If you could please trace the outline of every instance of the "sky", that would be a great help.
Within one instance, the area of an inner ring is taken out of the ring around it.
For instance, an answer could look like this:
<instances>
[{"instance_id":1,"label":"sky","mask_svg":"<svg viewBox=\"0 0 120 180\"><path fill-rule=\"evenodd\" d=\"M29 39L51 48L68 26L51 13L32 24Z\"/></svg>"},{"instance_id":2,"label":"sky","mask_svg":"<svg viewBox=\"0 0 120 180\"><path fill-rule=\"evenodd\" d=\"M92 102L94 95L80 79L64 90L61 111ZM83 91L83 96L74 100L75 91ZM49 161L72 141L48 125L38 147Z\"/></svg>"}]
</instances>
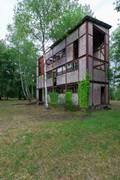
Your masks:
<instances>
[{"instance_id":1,"label":"sky","mask_svg":"<svg viewBox=\"0 0 120 180\"><path fill-rule=\"evenodd\" d=\"M114 10L114 6L113 4L114 0L79 0L82 5L86 4L90 4L90 6L94 13L94 15L96 18L109 24L112 25L110 32L114 31L117 26L119 17L119 14ZM7 34L7 25L11 23L12 23L13 20L14 8L17 2L17 0L0 0L0 39L4 39L6 34Z\"/></svg>"}]
</instances>

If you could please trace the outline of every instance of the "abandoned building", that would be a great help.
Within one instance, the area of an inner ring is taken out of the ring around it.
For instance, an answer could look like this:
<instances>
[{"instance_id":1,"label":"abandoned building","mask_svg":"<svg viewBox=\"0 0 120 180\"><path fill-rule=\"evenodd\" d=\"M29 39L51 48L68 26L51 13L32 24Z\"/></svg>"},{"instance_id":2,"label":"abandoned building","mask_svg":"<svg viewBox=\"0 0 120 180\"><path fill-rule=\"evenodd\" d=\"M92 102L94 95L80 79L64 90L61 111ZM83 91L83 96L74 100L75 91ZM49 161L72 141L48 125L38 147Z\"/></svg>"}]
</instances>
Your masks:
<instances>
[{"instance_id":1,"label":"abandoned building","mask_svg":"<svg viewBox=\"0 0 120 180\"><path fill-rule=\"evenodd\" d=\"M62 103L64 102L64 94L67 89L70 89L73 93L73 103L77 105L78 101L77 93L78 83L85 78L86 72L89 74L90 81L89 104L90 106L94 106L109 105L109 83L108 79L109 59L109 30L111 27L110 25L89 16L86 16L81 23L76 26L73 30L69 31L67 36L62 40L57 41L50 47L48 52L46 52L46 58L45 56L46 61L47 83L47 87L48 93L54 90L59 93L59 102ZM37 98L39 102L44 102L44 62L43 57L40 57L37 64Z\"/></svg>"}]
</instances>

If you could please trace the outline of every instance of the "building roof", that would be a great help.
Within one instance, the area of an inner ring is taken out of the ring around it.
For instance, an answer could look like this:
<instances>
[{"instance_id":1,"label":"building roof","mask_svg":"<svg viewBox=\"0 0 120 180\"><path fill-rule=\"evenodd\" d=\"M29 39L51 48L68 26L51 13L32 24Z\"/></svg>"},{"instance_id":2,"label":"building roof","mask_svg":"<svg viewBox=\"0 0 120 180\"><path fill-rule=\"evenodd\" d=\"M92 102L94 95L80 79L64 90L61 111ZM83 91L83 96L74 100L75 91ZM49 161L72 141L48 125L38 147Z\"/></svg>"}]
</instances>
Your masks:
<instances>
[{"instance_id":1,"label":"building roof","mask_svg":"<svg viewBox=\"0 0 120 180\"><path fill-rule=\"evenodd\" d=\"M112 26L104 22L90 16L86 16L81 20L83 21L81 21L72 29L67 32L67 36L66 34L62 39L57 40L56 42L52 44L50 48L52 49L53 48L57 45L63 40L70 34L74 31L86 21L88 21L96 24L106 28L109 29L112 27Z\"/></svg>"}]
</instances>

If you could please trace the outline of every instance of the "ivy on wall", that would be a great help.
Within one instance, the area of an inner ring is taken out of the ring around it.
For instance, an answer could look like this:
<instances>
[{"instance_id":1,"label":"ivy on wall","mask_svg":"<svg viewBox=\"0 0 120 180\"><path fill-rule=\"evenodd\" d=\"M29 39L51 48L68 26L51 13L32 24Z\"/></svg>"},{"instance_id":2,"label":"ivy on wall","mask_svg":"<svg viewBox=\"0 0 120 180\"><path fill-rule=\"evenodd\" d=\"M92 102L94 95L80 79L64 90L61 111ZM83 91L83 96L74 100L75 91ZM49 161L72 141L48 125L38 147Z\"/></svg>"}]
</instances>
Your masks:
<instances>
[{"instance_id":1,"label":"ivy on wall","mask_svg":"<svg viewBox=\"0 0 120 180\"><path fill-rule=\"evenodd\" d=\"M50 102L49 102L51 106L56 107L58 104L58 93L53 91L54 92L50 92L49 94L50 100Z\"/></svg>"},{"instance_id":2,"label":"ivy on wall","mask_svg":"<svg viewBox=\"0 0 120 180\"><path fill-rule=\"evenodd\" d=\"M73 107L72 100L72 92L68 90L67 92L66 90L65 97L65 106L68 111L72 111Z\"/></svg>"},{"instance_id":3,"label":"ivy on wall","mask_svg":"<svg viewBox=\"0 0 120 180\"><path fill-rule=\"evenodd\" d=\"M79 82L78 87L78 101L80 108L85 109L87 109L89 106L89 93L90 83L88 73L85 77L85 79Z\"/></svg>"}]
</instances>

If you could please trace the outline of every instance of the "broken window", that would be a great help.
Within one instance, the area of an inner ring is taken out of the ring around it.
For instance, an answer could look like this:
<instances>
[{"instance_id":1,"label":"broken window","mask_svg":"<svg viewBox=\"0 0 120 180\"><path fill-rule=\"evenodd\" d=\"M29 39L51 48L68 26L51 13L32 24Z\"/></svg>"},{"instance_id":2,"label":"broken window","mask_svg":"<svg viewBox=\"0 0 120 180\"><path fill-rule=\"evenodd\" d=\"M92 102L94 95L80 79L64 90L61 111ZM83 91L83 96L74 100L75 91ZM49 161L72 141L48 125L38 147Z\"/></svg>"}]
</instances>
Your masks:
<instances>
[{"instance_id":1,"label":"broken window","mask_svg":"<svg viewBox=\"0 0 120 180\"><path fill-rule=\"evenodd\" d=\"M65 73L66 71L66 66L64 65L62 66L57 68L57 75L60 75Z\"/></svg>"},{"instance_id":2,"label":"broken window","mask_svg":"<svg viewBox=\"0 0 120 180\"><path fill-rule=\"evenodd\" d=\"M67 64L67 72L69 72L74 71L78 69L78 60L77 60L75 61L74 61L70 63Z\"/></svg>"},{"instance_id":3,"label":"broken window","mask_svg":"<svg viewBox=\"0 0 120 180\"><path fill-rule=\"evenodd\" d=\"M94 62L94 67L99 70L104 70L105 68L105 62L104 64L105 58L105 45L104 41L105 37L105 33L97 27L95 26L94 25L93 32L93 56L95 57Z\"/></svg>"},{"instance_id":4,"label":"broken window","mask_svg":"<svg viewBox=\"0 0 120 180\"><path fill-rule=\"evenodd\" d=\"M65 49L62 50L55 55L54 56L53 60L54 58L54 62L57 61L58 61L62 58L65 57Z\"/></svg>"},{"instance_id":5,"label":"broken window","mask_svg":"<svg viewBox=\"0 0 120 180\"><path fill-rule=\"evenodd\" d=\"M74 70L74 68L73 63L68 63L67 66L67 72L70 72Z\"/></svg>"},{"instance_id":6,"label":"broken window","mask_svg":"<svg viewBox=\"0 0 120 180\"><path fill-rule=\"evenodd\" d=\"M101 47L104 45L104 41L105 33L101 30L94 26L93 31L93 53L98 52L96 51L100 51Z\"/></svg>"},{"instance_id":7,"label":"broken window","mask_svg":"<svg viewBox=\"0 0 120 180\"><path fill-rule=\"evenodd\" d=\"M74 63L74 70L78 70L78 61L77 59Z\"/></svg>"},{"instance_id":8,"label":"broken window","mask_svg":"<svg viewBox=\"0 0 120 180\"><path fill-rule=\"evenodd\" d=\"M57 68L57 75L61 75L62 73L62 67L58 67L60 68Z\"/></svg>"},{"instance_id":9,"label":"broken window","mask_svg":"<svg viewBox=\"0 0 120 180\"><path fill-rule=\"evenodd\" d=\"M79 42L78 44L78 38L75 42L74 40L73 47L73 58L76 59L78 58L78 54L79 44L78 46Z\"/></svg>"},{"instance_id":10,"label":"broken window","mask_svg":"<svg viewBox=\"0 0 120 180\"><path fill-rule=\"evenodd\" d=\"M63 69L63 73L67 72L66 71L66 66L64 64Z\"/></svg>"}]
</instances>

